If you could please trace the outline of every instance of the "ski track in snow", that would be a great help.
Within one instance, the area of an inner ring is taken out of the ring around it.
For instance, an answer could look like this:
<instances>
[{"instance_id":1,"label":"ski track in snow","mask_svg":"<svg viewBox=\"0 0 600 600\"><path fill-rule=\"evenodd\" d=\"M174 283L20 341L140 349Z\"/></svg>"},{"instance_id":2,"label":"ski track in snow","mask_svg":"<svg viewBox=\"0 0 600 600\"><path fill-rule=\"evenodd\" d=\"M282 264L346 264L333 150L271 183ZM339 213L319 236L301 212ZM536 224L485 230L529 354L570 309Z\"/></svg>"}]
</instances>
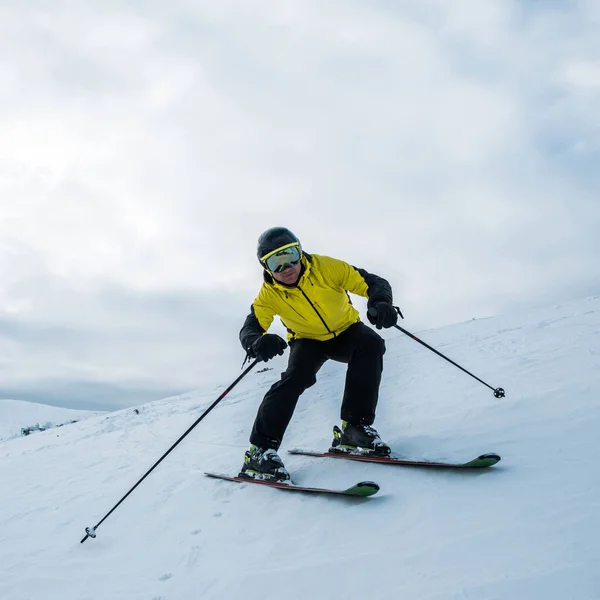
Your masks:
<instances>
[{"instance_id":1,"label":"ski track in snow","mask_svg":"<svg viewBox=\"0 0 600 600\"><path fill-rule=\"evenodd\" d=\"M331 440L331 426L338 421L345 366L329 362L320 372L318 382L300 400L280 453L295 480L301 484L342 488L363 480L375 480L382 486L379 495L363 500L300 494L206 478L203 471L238 472L255 412L262 396L285 365L285 357L269 363L275 370L249 374L97 530L98 537L80 544L85 528L96 524L230 382L205 390L129 409L93 417L71 425L0 443L0 599L5 600L124 600L253 599L410 598L425 600L592 600L600 598L600 479L597 463L600 423L600 298L594 297L564 305L464 323L416 335L495 387L505 387L507 398L498 399L485 387L397 331L385 332L387 351L376 427L397 452L434 459L470 459L483 452L498 451L503 461L487 471L461 472L374 465L285 454L285 447L327 448Z\"/></svg>"}]
</instances>

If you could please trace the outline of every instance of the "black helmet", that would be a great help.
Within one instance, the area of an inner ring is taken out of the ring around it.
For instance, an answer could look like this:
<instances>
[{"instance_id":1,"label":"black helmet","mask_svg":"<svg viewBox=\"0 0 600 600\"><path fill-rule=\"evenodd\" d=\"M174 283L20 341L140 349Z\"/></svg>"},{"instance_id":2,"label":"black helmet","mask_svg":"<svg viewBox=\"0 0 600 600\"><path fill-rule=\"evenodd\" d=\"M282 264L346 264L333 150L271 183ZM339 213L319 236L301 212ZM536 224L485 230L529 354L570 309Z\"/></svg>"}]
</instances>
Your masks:
<instances>
[{"instance_id":1,"label":"black helmet","mask_svg":"<svg viewBox=\"0 0 600 600\"><path fill-rule=\"evenodd\" d=\"M260 263L262 257L286 245L296 243L301 247L299 239L288 229L284 227L272 227L261 234L258 240L257 251L257 257Z\"/></svg>"}]
</instances>

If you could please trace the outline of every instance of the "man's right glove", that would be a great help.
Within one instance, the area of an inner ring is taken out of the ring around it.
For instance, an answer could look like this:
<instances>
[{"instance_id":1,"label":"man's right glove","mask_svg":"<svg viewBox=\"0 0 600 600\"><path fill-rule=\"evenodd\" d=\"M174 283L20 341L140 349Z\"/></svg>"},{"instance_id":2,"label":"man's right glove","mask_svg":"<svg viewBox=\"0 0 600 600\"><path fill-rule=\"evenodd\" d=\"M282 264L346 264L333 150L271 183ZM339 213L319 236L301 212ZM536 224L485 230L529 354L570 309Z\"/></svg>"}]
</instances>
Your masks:
<instances>
[{"instance_id":1,"label":"man's right glove","mask_svg":"<svg viewBox=\"0 0 600 600\"><path fill-rule=\"evenodd\" d=\"M264 334L253 342L248 352L252 358L257 358L265 362L273 358L277 355L283 355L284 351L288 344L278 334Z\"/></svg>"},{"instance_id":2,"label":"man's right glove","mask_svg":"<svg viewBox=\"0 0 600 600\"><path fill-rule=\"evenodd\" d=\"M385 302L377 302L368 310L367 315L368 320L379 329L386 328L390 328L397 324L398 318L398 312L392 304Z\"/></svg>"}]
</instances>

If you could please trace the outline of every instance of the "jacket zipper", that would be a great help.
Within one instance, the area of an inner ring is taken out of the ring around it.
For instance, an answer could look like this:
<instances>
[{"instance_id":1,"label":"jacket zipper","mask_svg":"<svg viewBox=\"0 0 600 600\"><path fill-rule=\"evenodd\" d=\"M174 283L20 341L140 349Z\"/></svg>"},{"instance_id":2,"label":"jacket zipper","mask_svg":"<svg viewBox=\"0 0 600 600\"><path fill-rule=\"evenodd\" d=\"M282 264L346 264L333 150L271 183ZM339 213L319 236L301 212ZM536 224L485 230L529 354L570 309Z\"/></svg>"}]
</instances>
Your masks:
<instances>
[{"instance_id":1,"label":"jacket zipper","mask_svg":"<svg viewBox=\"0 0 600 600\"><path fill-rule=\"evenodd\" d=\"M296 286L301 292L315 312L329 333L335 338L336 334L330 330L330 329L326 322L322 316L316 308L310 299L304 291L300 286Z\"/></svg>"}]
</instances>

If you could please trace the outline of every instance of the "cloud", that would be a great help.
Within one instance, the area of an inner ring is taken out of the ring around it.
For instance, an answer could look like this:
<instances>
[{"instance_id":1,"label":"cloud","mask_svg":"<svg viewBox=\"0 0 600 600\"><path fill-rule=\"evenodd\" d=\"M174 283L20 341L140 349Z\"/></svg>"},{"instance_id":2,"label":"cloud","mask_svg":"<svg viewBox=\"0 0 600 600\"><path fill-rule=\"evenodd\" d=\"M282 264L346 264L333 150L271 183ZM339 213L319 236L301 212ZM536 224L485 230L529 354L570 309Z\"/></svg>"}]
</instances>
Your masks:
<instances>
[{"instance_id":1,"label":"cloud","mask_svg":"<svg viewBox=\"0 0 600 600\"><path fill-rule=\"evenodd\" d=\"M237 376L244 354L237 339L238 328L229 315L243 316L249 305L230 293L136 292L123 288L75 290L65 280L36 278L30 282L36 290L21 289L21 294L36 296L38 286L44 290L44 303L30 305L26 312L17 312L0 319L0 370L3 374L0 392L14 397L20 388L30 396L35 393L44 401L64 395L60 404L69 406L76 400L78 406L91 406L93 402L101 403L98 408L115 407L126 396L131 403L138 403L144 398L176 394L201 385L214 384L220 374L224 379ZM85 382L90 386L89 398L85 394Z\"/></svg>"},{"instance_id":2,"label":"cloud","mask_svg":"<svg viewBox=\"0 0 600 600\"><path fill-rule=\"evenodd\" d=\"M178 0L169 3L145 2L27 3L0 7L0 310L5 354L2 375L18 386L54 378L176 390L199 384L206 375L227 377L214 366L238 361L237 332L261 280L253 249L259 232L281 223L297 231L308 251L330 254L387 277L412 328L430 327L598 289L599 159L600 42L597 33L600 12L595 2L525 3L505 0L413 3L285 1L197 3Z\"/></svg>"}]
</instances>

